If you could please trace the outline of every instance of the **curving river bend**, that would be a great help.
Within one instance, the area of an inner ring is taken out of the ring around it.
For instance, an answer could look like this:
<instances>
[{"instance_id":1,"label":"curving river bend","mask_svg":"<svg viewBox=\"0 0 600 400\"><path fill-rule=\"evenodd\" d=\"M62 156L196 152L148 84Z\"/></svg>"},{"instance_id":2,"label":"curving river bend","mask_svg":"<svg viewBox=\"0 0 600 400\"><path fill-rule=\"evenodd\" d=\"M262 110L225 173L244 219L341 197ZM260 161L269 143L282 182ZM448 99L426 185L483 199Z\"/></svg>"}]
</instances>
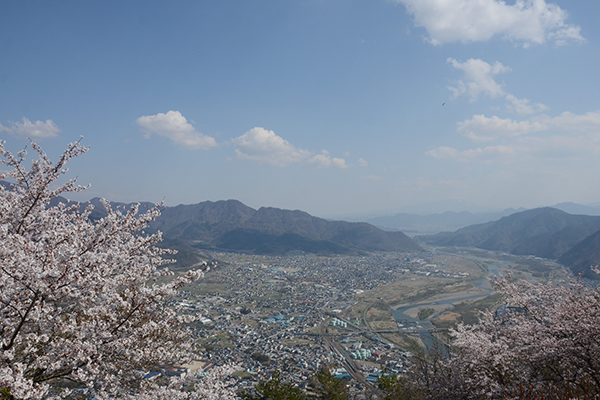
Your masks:
<instances>
[{"instance_id":1,"label":"curving river bend","mask_svg":"<svg viewBox=\"0 0 600 400\"><path fill-rule=\"evenodd\" d=\"M488 275L473 283L475 286L481 289L489 291L489 293L459 298L455 298L443 300L414 303L409 304L390 310L400 329L405 333L417 333L426 346L431 347L435 339L431 333L434 327L430 320L437 317L444 312L454 308L454 304L462 301L486 297L490 295L492 290L490 284L490 280L499 275L499 267L505 266L512 263L505 261L498 261L487 266ZM431 308L439 305L449 305L451 306L435 314L428 319L422 320L412 317L405 312L416 307L423 308ZM480 259L473 255L472 259Z\"/></svg>"}]
</instances>

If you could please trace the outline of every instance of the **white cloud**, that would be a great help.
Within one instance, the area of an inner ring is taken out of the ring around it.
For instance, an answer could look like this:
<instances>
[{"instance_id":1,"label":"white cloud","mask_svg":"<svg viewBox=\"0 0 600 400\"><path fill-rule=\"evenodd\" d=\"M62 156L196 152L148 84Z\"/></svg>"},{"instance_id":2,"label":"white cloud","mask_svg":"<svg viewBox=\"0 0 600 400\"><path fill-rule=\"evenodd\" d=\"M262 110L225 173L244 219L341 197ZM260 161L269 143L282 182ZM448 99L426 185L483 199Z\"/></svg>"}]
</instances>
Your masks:
<instances>
[{"instance_id":1,"label":"white cloud","mask_svg":"<svg viewBox=\"0 0 600 400\"><path fill-rule=\"evenodd\" d=\"M171 110L166 113L159 113L155 115L145 116L139 117L135 122L146 132L145 137L148 138L153 134L166 137L178 144L191 149L202 149L207 150L218 145L216 141L213 137L204 135L196 131L195 129L180 112Z\"/></svg>"},{"instance_id":2,"label":"white cloud","mask_svg":"<svg viewBox=\"0 0 600 400\"><path fill-rule=\"evenodd\" d=\"M570 42L580 42L585 41L580 34L580 27L566 24L567 13L555 4L547 4L545 0L516 0L514 4L509 4L501 0L394 0L407 8L408 13L412 15L416 26L425 28L429 36L429 41L435 45L460 41L464 43L486 41L496 36L520 43L525 47L553 41L555 45L564 45Z\"/></svg>"},{"instance_id":3,"label":"white cloud","mask_svg":"<svg viewBox=\"0 0 600 400\"><path fill-rule=\"evenodd\" d=\"M519 143L521 147L520 152L548 156L555 158L570 157L576 157L580 156L587 157L590 155L597 156L600 151L600 111L595 111L580 115L569 112L564 112L558 116L552 117L544 115L537 118L540 122L546 126L546 131L544 135L539 137L531 136L523 138Z\"/></svg>"},{"instance_id":4,"label":"white cloud","mask_svg":"<svg viewBox=\"0 0 600 400\"><path fill-rule=\"evenodd\" d=\"M565 112L555 117L543 115L530 119L532 120L516 121L508 118L504 119L494 116L489 118L482 115L474 115L473 118L458 123L457 131L464 136L474 141L490 141L505 138L512 138L536 132L554 130L572 132L583 132L587 133L600 134L600 111L579 115L569 112Z\"/></svg>"},{"instance_id":5,"label":"white cloud","mask_svg":"<svg viewBox=\"0 0 600 400\"><path fill-rule=\"evenodd\" d=\"M569 42L582 42L586 40L580 35L580 27L578 26L567 25L564 28L548 34L548 39L552 41L553 40L557 46L563 46L569 44Z\"/></svg>"},{"instance_id":6,"label":"white cloud","mask_svg":"<svg viewBox=\"0 0 600 400\"><path fill-rule=\"evenodd\" d=\"M446 63L450 63L454 68L462 71L463 75L462 79L455 81L455 86L449 86L447 87L453 94L452 98L456 98L462 95L467 95L471 102L477 101L480 95L486 95L491 98L504 97L508 103L506 108L519 114L532 114L546 110L547 108L544 104L538 103L532 105L530 99L520 99L513 95L504 91L503 85L496 82L494 77L498 74L511 71L510 67L504 66L501 62L496 62L492 65L480 59L470 59L462 63L452 58L448 58Z\"/></svg>"},{"instance_id":7,"label":"white cloud","mask_svg":"<svg viewBox=\"0 0 600 400\"><path fill-rule=\"evenodd\" d=\"M544 130L548 127L540 122L521 121L517 122L510 119L502 119L496 116L488 118L483 115L474 115L472 119L467 120L458 123L458 127L457 131L464 136L474 141L489 141L501 138L521 136L532 132Z\"/></svg>"},{"instance_id":8,"label":"white cloud","mask_svg":"<svg viewBox=\"0 0 600 400\"><path fill-rule=\"evenodd\" d=\"M311 152L297 148L289 142L277 135L272 131L259 127L255 127L242 135L231 140L236 147L235 151L239 158L256 161L278 166L283 166L306 160L311 156Z\"/></svg>"},{"instance_id":9,"label":"white cloud","mask_svg":"<svg viewBox=\"0 0 600 400\"><path fill-rule=\"evenodd\" d=\"M359 166L362 167L366 167L368 166L368 162L365 160L361 158L359 158L358 161Z\"/></svg>"},{"instance_id":10,"label":"white cloud","mask_svg":"<svg viewBox=\"0 0 600 400\"><path fill-rule=\"evenodd\" d=\"M519 114L523 115L536 113L547 110L547 106L541 103L537 103L531 106L529 99L520 99L511 94L506 94L505 98L509 103L507 106L507 108Z\"/></svg>"},{"instance_id":11,"label":"white cloud","mask_svg":"<svg viewBox=\"0 0 600 400\"><path fill-rule=\"evenodd\" d=\"M555 159L564 158L583 158L600 154L600 110L579 115L569 112L565 112L555 117L544 115L537 116L523 121L516 121L509 119L502 119L496 116L489 118L482 115L476 115L471 119L459 123L458 132L474 141L483 141L502 140L507 144L460 151L451 147L442 146L425 152L431 157L461 162L482 161L490 161L501 158L511 157L518 153L520 158L527 157L538 157Z\"/></svg>"},{"instance_id":12,"label":"white cloud","mask_svg":"<svg viewBox=\"0 0 600 400\"><path fill-rule=\"evenodd\" d=\"M341 158L332 158L326 150L323 150L321 154L316 155L308 160L309 164L311 164L320 168L330 167L345 168L349 167L345 164L345 160Z\"/></svg>"},{"instance_id":13,"label":"white cloud","mask_svg":"<svg viewBox=\"0 0 600 400\"><path fill-rule=\"evenodd\" d=\"M236 154L240 158L278 166L285 166L294 163L304 163L315 166L319 168L331 167L340 168L348 168L344 159L340 158L331 157L325 149L319 154L313 156L313 152L298 148L272 131L260 127L256 127L231 141L234 145Z\"/></svg>"},{"instance_id":14,"label":"white cloud","mask_svg":"<svg viewBox=\"0 0 600 400\"><path fill-rule=\"evenodd\" d=\"M453 67L463 72L463 79L456 81L456 86L448 86L448 89L453 93L452 97L455 98L464 94L469 96L471 101L477 100L480 94L485 94L492 98L505 95L501 85L494 80L494 76L512 70L496 60L495 65L491 65L482 60L470 58L462 64L453 58L448 58L446 62L452 64Z\"/></svg>"},{"instance_id":15,"label":"white cloud","mask_svg":"<svg viewBox=\"0 0 600 400\"><path fill-rule=\"evenodd\" d=\"M539 158L562 159L571 159L595 157L600 153L600 134L566 134L560 135L551 135L539 137L526 137L519 141L517 150L522 157L527 156Z\"/></svg>"},{"instance_id":16,"label":"white cloud","mask_svg":"<svg viewBox=\"0 0 600 400\"><path fill-rule=\"evenodd\" d=\"M499 157L503 158L515 156L515 151L512 147L501 145L491 146L483 148L471 149L462 151L449 147L442 146L428 151L425 153L433 158L444 159L461 162L480 161L488 161Z\"/></svg>"},{"instance_id":17,"label":"white cloud","mask_svg":"<svg viewBox=\"0 0 600 400\"><path fill-rule=\"evenodd\" d=\"M40 139L57 137L59 132L62 132L55 123L51 120L31 122L28 118L23 117L21 122L10 122L10 127L5 127L0 124L0 132L5 132L16 137L27 138L27 137Z\"/></svg>"},{"instance_id":18,"label":"white cloud","mask_svg":"<svg viewBox=\"0 0 600 400\"><path fill-rule=\"evenodd\" d=\"M452 58L448 58L446 63L450 63L456 69L463 71L463 79L456 81L456 86L448 86L448 89L453 92L453 99L464 94L469 96L471 101L476 101L481 93L492 98L505 95L505 93L501 85L495 81L494 76L501 73L511 71L511 69L498 62L492 65L480 59L470 59L463 63L461 63Z\"/></svg>"},{"instance_id":19,"label":"white cloud","mask_svg":"<svg viewBox=\"0 0 600 400\"><path fill-rule=\"evenodd\" d=\"M540 119L550 127L554 127L563 130L571 131L590 132L600 133L600 111L593 112L589 112L580 116L570 112L564 112L556 117L550 117L544 116Z\"/></svg>"}]
</instances>

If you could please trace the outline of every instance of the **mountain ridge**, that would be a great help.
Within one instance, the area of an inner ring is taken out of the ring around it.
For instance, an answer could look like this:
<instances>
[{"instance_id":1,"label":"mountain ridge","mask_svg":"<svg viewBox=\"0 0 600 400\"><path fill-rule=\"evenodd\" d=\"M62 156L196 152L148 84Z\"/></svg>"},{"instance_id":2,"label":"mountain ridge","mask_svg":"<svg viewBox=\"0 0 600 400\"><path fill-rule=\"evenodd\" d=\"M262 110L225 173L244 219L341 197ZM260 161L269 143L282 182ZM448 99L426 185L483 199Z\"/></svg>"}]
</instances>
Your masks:
<instances>
[{"instance_id":1,"label":"mountain ridge","mask_svg":"<svg viewBox=\"0 0 600 400\"><path fill-rule=\"evenodd\" d=\"M557 260L577 274L583 272L586 277L598 279L590 270L591 265L600 264L600 216L570 214L552 207L543 207L512 214L495 221L465 227L451 233L447 232L434 235L419 237L422 242L437 246L475 247L488 250L501 251L518 255L530 255ZM597 242L587 239L598 233Z\"/></svg>"},{"instance_id":2,"label":"mountain ridge","mask_svg":"<svg viewBox=\"0 0 600 400\"><path fill-rule=\"evenodd\" d=\"M309 214L300 210L288 210L271 207L261 207L257 210L247 206L237 200L220 200L215 202L207 201L194 204L163 208L159 217L149 224L149 232L161 230L168 243L189 248L252 252L258 254L279 254L296 251L300 251L318 254L360 254L371 251L421 251L422 247L402 232L388 232L364 222L329 221ZM106 212L97 197L81 205L81 209L90 204L95 206L93 218L101 218ZM139 204L141 212L154 205L148 202ZM111 203L112 207L129 207L131 204Z\"/></svg>"},{"instance_id":3,"label":"mountain ridge","mask_svg":"<svg viewBox=\"0 0 600 400\"><path fill-rule=\"evenodd\" d=\"M419 234L432 234L447 231L453 231L468 226L493 221L505 216L524 210L523 208L517 209L517 210L510 208L497 212L473 213L466 211L457 212L451 211L429 214L397 213L391 216L383 216L365 219L365 221L374 225L382 229L397 230Z\"/></svg>"}]
</instances>

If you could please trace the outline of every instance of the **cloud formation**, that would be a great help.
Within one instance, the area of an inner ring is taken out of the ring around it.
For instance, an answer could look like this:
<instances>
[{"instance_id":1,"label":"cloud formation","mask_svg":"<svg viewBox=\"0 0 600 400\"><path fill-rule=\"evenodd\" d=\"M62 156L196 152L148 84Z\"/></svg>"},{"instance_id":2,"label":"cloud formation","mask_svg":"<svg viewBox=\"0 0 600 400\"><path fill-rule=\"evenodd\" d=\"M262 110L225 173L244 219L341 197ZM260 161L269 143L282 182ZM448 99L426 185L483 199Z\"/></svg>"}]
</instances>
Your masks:
<instances>
[{"instance_id":1,"label":"cloud formation","mask_svg":"<svg viewBox=\"0 0 600 400\"><path fill-rule=\"evenodd\" d=\"M552 117L542 116L541 121L550 127L555 127L562 130L595 133L600 134L600 111L593 112L589 112L582 115L578 115L571 112L564 112L556 117Z\"/></svg>"},{"instance_id":2,"label":"cloud formation","mask_svg":"<svg viewBox=\"0 0 600 400\"><path fill-rule=\"evenodd\" d=\"M563 158L596 155L600 153L600 110L579 115L569 112L564 112L557 116L540 115L523 121L515 121L508 118L504 119L494 116L489 118L482 115L476 115L471 119L458 123L458 132L474 141L487 141L502 140L504 144L460 151L451 147L443 146L427 151L426 155L436 158L461 162L484 161L490 161L509 158L517 154L521 156L532 155L539 157Z\"/></svg>"},{"instance_id":3,"label":"cloud formation","mask_svg":"<svg viewBox=\"0 0 600 400\"><path fill-rule=\"evenodd\" d=\"M511 94L506 94L505 98L509 104L506 105L508 109L522 115L538 113L549 109L543 103L529 104L532 102L528 99L520 99Z\"/></svg>"},{"instance_id":4,"label":"cloud formation","mask_svg":"<svg viewBox=\"0 0 600 400\"><path fill-rule=\"evenodd\" d=\"M309 151L297 148L289 142L277 135L272 131L259 127L255 127L242 135L232 140L232 142L236 147L235 151L238 157L243 159L261 162L277 166L283 166L302 161L307 159L312 155Z\"/></svg>"},{"instance_id":5,"label":"cloud formation","mask_svg":"<svg viewBox=\"0 0 600 400\"><path fill-rule=\"evenodd\" d=\"M510 67L504 66L501 62L496 62L492 65L480 59L470 59L462 63L452 58L448 58L447 63L451 64L454 68L463 72L463 78L454 82L455 86L449 86L447 87L453 94L452 98L454 99L462 95L468 96L471 102L476 101L481 94L491 98L504 97L507 102L507 108L519 114L531 114L547 110L546 106L540 103L534 104L528 99L520 99L513 95L505 92L502 84L497 83L494 77L499 74L511 71Z\"/></svg>"},{"instance_id":6,"label":"cloud formation","mask_svg":"<svg viewBox=\"0 0 600 400\"><path fill-rule=\"evenodd\" d=\"M481 94L494 98L505 94L502 86L495 81L494 76L502 73L511 71L511 69L498 62L492 65L480 59L470 59L465 62L461 63L452 58L448 58L446 63L450 63L455 69L460 69L463 73L463 79L459 80L455 82L456 86L448 86L448 88L453 94L454 99L464 94L468 95L472 102L477 100Z\"/></svg>"},{"instance_id":7,"label":"cloud formation","mask_svg":"<svg viewBox=\"0 0 600 400\"><path fill-rule=\"evenodd\" d=\"M482 115L476 115L471 119L458 123L458 132L474 141L489 141L498 139L515 137L535 132L554 130L570 132L583 132L587 133L600 134L600 111L579 115L569 112L565 112L555 117L543 115L528 120L520 121L515 121L509 118L503 119L496 116L489 118Z\"/></svg>"},{"instance_id":8,"label":"cloud formation","mask_svg":"<svg viewBox=\"0 0 600 400\"><path fill-rule=\"evenodd\" d=\"M332 158L326 150L323 150L321 153L314 156L308 160L308 163L321 168L330 167L345 168L349 167L345 164L345 160L341 158Z\"/></svg>"},{"instance_id":9,"label":"cloud formation","mask_svg":"<svg viewBox=\"0 0 600 400\"><path fill-rule=\"evenodd\" d=\"M28 118L23 117L21 122L9 122L10 126L5 127L0 123L0 132L5 132L13 136L23 138L31 138L40 139L57 137L61 131L55 123L51 120L31 122Z\"/></svg>"},{"instance_id":10,"label":"cloud formation","mask_svg":"<svg viewBox=\"0 0 600 400\"><path fill-rule=\"evenodd\" d=\"M171 110L166 113L159 113L155 115L145 116L139 117L136 122L146 134L144 136L149 139L153 133L161 136L166 137L178 144L191 149L202 149L207 150L218 145L216 141L213 137L204 135L196 131L195 129L180 112Z\"/></svg>"},{"instance_id":11,"label":"cloud formation","mask_svg":"<svg viewBox=\"0 0 600 400\"><path fill-rule=\"evenodd\" d=\"M514 121L510 119L503 119L496 116L488 118L483 115L476 115L471 119L458 123L458 132L473 141L489 141L496 140L500 138L509 138L524 135L529 133L546 129L545 125L539 122L525 121Z\"/></svg>"},{"instance_id":12,"label":"cloud formation","mask_svg":"<svg viewBox=\"0 0 600 400\"><path fill-rule=\"evenodd\" d=\"M465 43L487 41L495 37L499 37L519 43L524 47L551 42L558 46L565 45L572 42L584 42L579 26L565 24L568 14L555 4L549 4L544 0L516 0L514 4L508 4L504 1L498 0L394 0L405 6L409 14L413 16L415 25L423 28L427 31L429 42L437 46L445 43L460 42Z\"/></svg>"},{"instance_id":13,"label":"cloud formation","mask_svg":"<svg viewBox=\"0 0 600 400\"><path fill-rule=\"evenodd\" d=\"M332 158L325 149L319 154L315 155L310 151L298 148L272 131L260 127L256 127L235 138L231 141L236 148L235 153L239 158L268 164L276 166L285 166L294 163L305 163L320 168L332 167L341 168L348 168L343 158Z\"/></svg>"}]
</instances>

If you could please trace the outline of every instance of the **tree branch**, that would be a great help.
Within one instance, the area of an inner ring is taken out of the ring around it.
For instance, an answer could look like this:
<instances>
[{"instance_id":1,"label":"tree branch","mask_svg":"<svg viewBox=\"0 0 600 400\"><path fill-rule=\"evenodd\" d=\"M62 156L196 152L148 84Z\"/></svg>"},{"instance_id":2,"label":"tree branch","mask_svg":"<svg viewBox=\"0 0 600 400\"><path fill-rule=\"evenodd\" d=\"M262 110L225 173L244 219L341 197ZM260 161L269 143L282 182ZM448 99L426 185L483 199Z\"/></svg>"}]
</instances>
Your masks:
<instances>
[{"instance_id":1,"label":"tree branch","mask_svg":"<svg viewBox=\"0 0 600 400\"><path fill-rule=\"evenodd\" d=\"M4 345L3 345L2 349L5 351L10 349L13 345L15 340L26 321L28 316L28 315L33 308L38 299L39 295L39 292L36 292L32 300L25 313L21 318L21 320L19 324L13 333L13 334L8 344Z\"/></svg>"}]
</instances>

